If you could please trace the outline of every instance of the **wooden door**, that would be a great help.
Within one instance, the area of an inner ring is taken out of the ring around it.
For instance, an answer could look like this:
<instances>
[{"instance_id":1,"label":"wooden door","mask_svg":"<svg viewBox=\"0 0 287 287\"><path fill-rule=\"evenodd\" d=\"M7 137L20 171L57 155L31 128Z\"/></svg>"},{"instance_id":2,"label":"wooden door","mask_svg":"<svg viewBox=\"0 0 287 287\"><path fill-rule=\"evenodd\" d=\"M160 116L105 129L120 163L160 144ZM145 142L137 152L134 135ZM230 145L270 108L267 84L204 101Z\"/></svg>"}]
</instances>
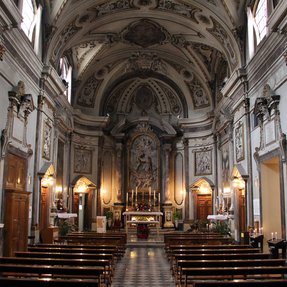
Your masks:
<instances>
[{"instance_id":1,"label":"wooden door","mask_svg":"<svg viewBox=\"0 0 287 287\"><path fill-rule=\"evenodd\" d=\"M41 198L40 221L40 232L46 229L49 225L49 217L48 219L49 213L49 188L47 187L41 187Z\"/></svg>"},{"instance_id":2,"label":"wooden door","mask_svg":"<svg viewBox=\"0 0 287 287\"><path fill-rule=\"evenodd\" d=\"M24 191L5 190L5 204L4 227L4 248L3 252L4 256L13 256L15 251L27 251L28 233L28 226L29 204L29 193Z\"/></svg>"},{"instance_id":3,"label":"wooden door","mask_svg":"<svg viewBox=\"0 0 287 287\"><path fill-rule=\"evenodd\" d=\"M247 230L246 223L246 212L245 197L244 195L240 193L239 196L239 228L239 232L241 233L246 231Z\"/></svg>"},{"instance_id":4,"label":"wooden door","mask_svg":"<svg viewBox=\"0 0 287 287\"><path fill-rule=\"evenodd\" d=\"M85 196L85 202L84 219L84 229L89 230L91 229L92 223L92 208L93 194L93 190L90 189L88 193Z\"/></svg>"},{"instance_id":5,"label":"wooden door","mask_svg":"<svg viewBox=\"0 0 287 287\"><path fill-rule=\"evenodd\" d=\"M206 220L208 215L212 214L212 199L211 195L197 195L197 206L196 208L197 212L197 216L196 218L200 220Z\"/></svg>"},{"instance_id":6,"label":"wooden door","mask_svg":"<svg viewBox=\"0 0 287 287\"><path fill-rule=\"evenodd\" d=\"M27 249L28 237L28 227L29 205L29 197L30 193L25 191L26 187L27 163L26 155L19 152L20 154L8 153L5 159L4 168L4 218L4 247L3 254L6 256L12 256L15 251L24 251Z\"/></svg>"}]
</instances>

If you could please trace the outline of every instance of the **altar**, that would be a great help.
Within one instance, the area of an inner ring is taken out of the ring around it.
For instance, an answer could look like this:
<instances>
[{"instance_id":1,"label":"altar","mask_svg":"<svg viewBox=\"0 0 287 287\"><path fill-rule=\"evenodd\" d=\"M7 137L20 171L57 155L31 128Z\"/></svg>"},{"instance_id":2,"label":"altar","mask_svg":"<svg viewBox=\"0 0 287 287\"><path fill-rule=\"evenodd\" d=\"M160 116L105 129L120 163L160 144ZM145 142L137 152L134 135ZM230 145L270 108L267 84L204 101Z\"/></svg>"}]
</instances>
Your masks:
<instances>
[{"instance_id":1,"label":"altar","mask_svg":"<svg viewBox=\"0 0 287 287\"><path fill-rule=\"evenodd\" d=\"M156 226L157 234L158 236L159 234L159 229L161 225L163 213L158 211L127 211L123 213L126 232L128 235L128 231L129 227L136 226L139 224L143 224L154 225Z\"/></svg>"}]
</instances>

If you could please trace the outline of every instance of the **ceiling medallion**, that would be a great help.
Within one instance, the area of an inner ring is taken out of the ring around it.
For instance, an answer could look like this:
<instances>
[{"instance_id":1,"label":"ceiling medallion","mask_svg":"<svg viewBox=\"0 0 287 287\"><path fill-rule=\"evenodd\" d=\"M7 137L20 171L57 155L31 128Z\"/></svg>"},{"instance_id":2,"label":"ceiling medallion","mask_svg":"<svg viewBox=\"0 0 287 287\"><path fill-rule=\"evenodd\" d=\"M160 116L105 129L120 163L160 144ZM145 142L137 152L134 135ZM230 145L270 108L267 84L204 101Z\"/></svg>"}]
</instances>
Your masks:
<instances>
[{"instance_id":1,"label":"ceiling medallion","mask_svg":"<svg viewBox=\"0 0 287 287\"><path fill-rule=\"evenodd\" d=\"M164 29L164 28L151 21L146 19L142 19L142 20L133 23L123 31L122 36L124 40L130 43L135 44L144 48L147 48L154 45L159 44L163 44L166 40L167 42L168 34Z\"/></svg>"}]
</instances>

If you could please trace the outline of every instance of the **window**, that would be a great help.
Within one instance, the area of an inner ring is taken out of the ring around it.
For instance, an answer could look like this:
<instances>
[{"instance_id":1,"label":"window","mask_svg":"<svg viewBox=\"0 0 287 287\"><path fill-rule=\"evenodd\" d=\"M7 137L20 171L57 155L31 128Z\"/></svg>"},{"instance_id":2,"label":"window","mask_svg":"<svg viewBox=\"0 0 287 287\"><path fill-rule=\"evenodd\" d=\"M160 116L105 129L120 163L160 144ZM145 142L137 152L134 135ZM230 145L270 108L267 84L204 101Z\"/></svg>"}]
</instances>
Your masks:
<instances>
[{"instance_id":1,"label":"window","mask_svg":"<svg viewBox=\"0 0 287 287\"><path fill-rule=\"evenodd\" d=\"M35 14L34 13L34 9L33 4L31 0L23 0L22 7L22 11L23 21L21 25L21 27L22 29L29 38L31 40L32 35L34 26L33 23Z\"/></svg>"},{"instance_id":2,"label":"window","mask_svg":"<svg viewBox=\"0 0 287 287\"><path fill-rule=\"evenodd\" d=\"M68 99L69 103L71 103L71 95L72 77L72 68L68 61L66 57L64 57L60 59L60 68L59 66L60 73L60 77L61 77L63 82L67 88L65 94Z\"/></svg>"},{"instance_id":3,"label":"window","mask_svg":"<svg viewBox=\"0 0 287 287\"><path fill-rule=\"evenodd\" d=\"M257 43L258 43L263 39L267 32L267 15L268 17L267 10L267 0L259 0L255 11L255 16L256 30L255 28L257 39Z\"/></svg>"},{"instance_id":4,"label":"window","mask_svg":"<svg viewBox=\"0 0 287 287\"><path fill-rule=\"evenodd\" d=\"M28 0L22 0L19 5L23 8L21 9L22 13L23 20L21 24L21 27L24 32L32 43L34 50L38 55L40 51L40 43L41 21L41 17L42 7L40 6L36 7L33 3L36 1Z\"/></svg>"},{"instance_id":5,"label":"window","mask_svg":"<svg viewBox=\"0 0 287 287\"><path fill-rule=\"evenodd\" d=\"M262 40L266 35L267 33L267 25L268 11L268 7L267 5L269 0L257 0L254 5L250 6L247 9L248 27L248 50L249 58L252 58L255 52L256 47Z\"/></svg>"}]
</instances>

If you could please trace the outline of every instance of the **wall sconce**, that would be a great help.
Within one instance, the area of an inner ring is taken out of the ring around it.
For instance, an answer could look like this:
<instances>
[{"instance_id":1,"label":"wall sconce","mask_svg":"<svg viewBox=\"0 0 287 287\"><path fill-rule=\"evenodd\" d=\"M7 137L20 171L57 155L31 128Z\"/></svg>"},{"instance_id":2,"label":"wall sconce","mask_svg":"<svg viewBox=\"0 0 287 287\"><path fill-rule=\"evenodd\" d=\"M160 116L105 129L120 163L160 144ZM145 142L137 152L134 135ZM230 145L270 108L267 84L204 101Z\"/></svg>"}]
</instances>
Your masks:
<instances>
[{"instance_id":1,"label":"wall sconce","mask_svg":"<svg viewBox=\"0 0 287 287\"><path fill-rule=\"evenodd\" d=\"M52 186L54 182L54 178L53 175L45 175L41 180L41 185L42 187L46 187L47 188L48 186Z\"/></svg>"},{"instance_id":2,"label":"wall sconce","mask_svg":"<svg viewBox=\"0 0 287 287\"><path fill-rule=\"evenodd\" d=\"M229 186L227 186L223 188L223 194L230 194L231 191Z\"/></svg>"},{"instance_id":3,"label":"wall sconce","mask_svg":"<svg viewBox=\"0 0 287 287\"><path fill-rule=\"evenodd\" d=\"M86 193L88 189L88 188L87 184L83 181L78 181L75 186L74 188L74 192L77 193Z\"/></svg>"},{"instance_id":4,"label":"wall sconce","mask_svg":"<svg viewBox=\"0 0 287 287\"><path fill-rule=\"evenodd\" d=\"M58 185L57 185L55 190L57 194L58 193L60 193L64 190L62 190L62 186Z\"/></svg>"},{"instance_id":5,"label":"wall sconce","mask_svg":"<svg viewBox=\"0 0 287 287\"><path fill-rule=\"evenodd\" d=\"M243 179L236 177L235 176L232 182L234 188L239 188L237 189L241 190L245 188L245 183Z\"/></svg>"},{"instance_id":6,"label":"wall sconce","mask_svg":"<svg viewBox=\"0 0 287 287\"><path fill-rule=\"evenodd\" d=\"M199 192L202 194L209 194L210 192L209 184L205 182L206 183L202 183L199 188Z\"/></svg>"}]
</instances>

